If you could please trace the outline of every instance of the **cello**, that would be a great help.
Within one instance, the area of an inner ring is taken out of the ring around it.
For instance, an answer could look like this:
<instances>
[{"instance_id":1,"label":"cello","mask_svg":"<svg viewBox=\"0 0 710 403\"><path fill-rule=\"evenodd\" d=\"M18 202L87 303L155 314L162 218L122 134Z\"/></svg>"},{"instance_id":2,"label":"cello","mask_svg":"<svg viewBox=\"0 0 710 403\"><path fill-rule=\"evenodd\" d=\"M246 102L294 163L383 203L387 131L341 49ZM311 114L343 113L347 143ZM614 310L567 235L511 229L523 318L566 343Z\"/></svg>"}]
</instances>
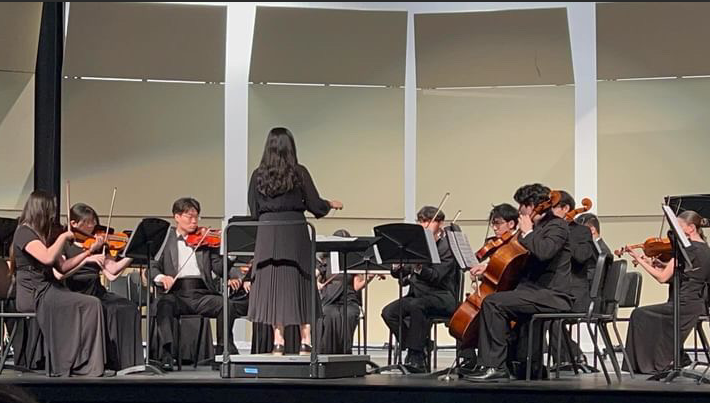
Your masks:
<instances>
[{"instance_id":1,"label":"cello","mask_svg":"<svg viewBox=\"0 0 710 403\"><path fill-rule=\"evenodd\" d=\"M466 299L457 309L451 318L449 325L449 333L461 343L461 348L475 347L478 343L478 326L477 315L481 310L483 299L496 292L511 290L516 287L530 252L518 242L519 232L506 237L507 241L496 247L494 252L490 255L490 259L486 269L482 276L482 282L475 292L470 294ZM560 199L560 193L552 191L548 199L535 206L532 216L533 217L558 204Z\"/></svg>"}]
</instances>

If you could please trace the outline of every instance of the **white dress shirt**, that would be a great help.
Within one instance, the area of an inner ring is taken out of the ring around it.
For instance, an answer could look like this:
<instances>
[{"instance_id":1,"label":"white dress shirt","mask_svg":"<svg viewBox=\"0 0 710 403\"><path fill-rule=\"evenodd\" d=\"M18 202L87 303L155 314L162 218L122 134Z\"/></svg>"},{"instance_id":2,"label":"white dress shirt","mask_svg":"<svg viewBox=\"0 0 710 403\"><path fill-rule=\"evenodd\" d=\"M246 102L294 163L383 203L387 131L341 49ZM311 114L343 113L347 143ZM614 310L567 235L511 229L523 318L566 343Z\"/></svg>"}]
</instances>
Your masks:
<instances>
[{"instance_id":1,"label":"white dress shirt","mask_svg":"<svg viewBox=\"0 0 710 403\"><path fill-rule=\"evenodd\" d=\"M193 248L187 245L185 236L184 238L176 229L177 246L178 256L176 271L179 271L175 279L185 278L189 277L196 278L201 278L201 274ZM160 283L165 274L158 274L154 280L156 283Z\"/></svg>"}]
</instances>

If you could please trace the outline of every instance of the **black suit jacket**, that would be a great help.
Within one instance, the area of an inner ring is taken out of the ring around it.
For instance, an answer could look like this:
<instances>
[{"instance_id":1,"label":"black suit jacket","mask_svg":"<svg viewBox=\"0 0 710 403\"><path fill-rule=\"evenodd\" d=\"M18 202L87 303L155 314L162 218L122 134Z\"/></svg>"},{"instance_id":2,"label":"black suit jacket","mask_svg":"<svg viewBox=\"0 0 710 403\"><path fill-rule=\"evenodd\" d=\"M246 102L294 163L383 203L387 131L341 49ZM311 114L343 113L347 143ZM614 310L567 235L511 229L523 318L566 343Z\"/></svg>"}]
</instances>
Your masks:
<instances>
[{"instance_id":1,"label":"black suit jacket","mask_svg":"<svg viewBox=\"0 0 710 403\"><path fill-rule=\"evenodd\" d=\"M569 241L569 233L568 222L549 213L535 225L532 232L528 236L519 238L519 242L531 253L526 263L520 283L521 286L531 286L535 288L546 288L570 295L570 263L571 255Z\"/></svg>"},{"instance_id":2,"label":"black suit jacket","mask_svg":"<svg viewBox=\"0 0 710 403\"><path fill-rule=\"evenodd\" d=\"M220 292L219 286L219 282L213 278L213 273L218 277L222 277L223 265L222 257L219 253L219 248L200 247L195 252L196 261L201 273L201 277L209 289L214 292ZM171 227L168 233L165 247L160 259L152 264L150 276L152 282L157 275L161 274L175 277L178 273L180 266L183 262L178 262L177 235L174 227Z\"/></svg>"}]
</instances>

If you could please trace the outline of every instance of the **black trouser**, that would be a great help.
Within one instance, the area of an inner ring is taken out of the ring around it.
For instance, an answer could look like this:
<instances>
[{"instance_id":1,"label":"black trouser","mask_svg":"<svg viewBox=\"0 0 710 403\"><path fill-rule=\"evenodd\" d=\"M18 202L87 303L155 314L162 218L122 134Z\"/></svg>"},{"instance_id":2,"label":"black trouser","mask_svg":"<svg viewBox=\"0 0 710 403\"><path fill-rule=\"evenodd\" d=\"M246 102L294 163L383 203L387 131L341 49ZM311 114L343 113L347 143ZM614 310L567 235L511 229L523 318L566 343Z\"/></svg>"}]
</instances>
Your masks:
<instances>
[{"instance_id":1,"label":"black trouser","mask_svg":"<svg viewBox=\"0 0 710 403\"><path fill-rule=\"evenodd\" d=\"M218 328L217 334L219 346L224 346L222 329L223 317L223 304L222 295L207 289L183 289L173 290L169 293L162 295L158 298L156 311L158 332L163 352L172 353L173 347L178 348L180 346L173 346L173 320L180 315L191 315L198 314L206 317L217 318ZM235 353L237 349L233 342L232 325L235 319L246 315L248 306L248 300L238 301L229 300L228 348L230 353Z\"/></svg>"},{"instance_id":2,"label":"black trouser","mask_svg":"<svg viewBox=\"0 0 710 403\"><path fill-rule=\"evenodd\" d=\"M479 335L478 364L486 366L500 368L504 367L508 358L522 362L526 360L529 326L529 320L532 315L538 313L549 313L566 312L570 310L571 304L570 298L565 294L548 289L527 287L523 286L511 291L498 292L485 298L479 316ZM531 357L533 369L537 368L542 360L542 351L540 347L540 339L542 335L542 328L537 321L533 333L533 351ZM510 337L514 337L514 350L509 355L508 344ZM515 335L511 335L510 321L516 321Z\"/></svg>"},{"instance_id":3,"label":"black trouser","mask_svg":"<svg viewBox=\"0 0 710 403\"><path fill-rule=\"evenodd\" d=\"M383 308L381 315L387 326L401 342L402 348L406 348L420 352L424 351L425 343L429 336L431 324L430 317L435 316L450 316L455 308L455 300L449 293L443 294L441 295L433 294L422 296L411 296L409 295L394 301ZM399 334L399 315L400 303L402 307L403 318L408 318L408 321L402 321L402 338Z\"/></svg>"},{"instance_id":4,"label":"black trouser","mask_svg":"<svg viewBox=\"0 0 710 403\"><path fill-rule=\"evenodd\" d=\"M565 341L562 339L562 348L560 352L560 358L561 362L570 362L579 359L583 354L579 344L572 339L569 333L563 323L562 334L567 340L572 350L573 357L570 357L565 346ZM575 296L575 301L571 310L571 312L578 313L586 313L590 305L589 288L585 289L572 289L571 293ZM556 321L551 326L549 334L550 340L550 351L552 356L556 361L558 340L557 324Z\"/></svg>"}]
</instances>

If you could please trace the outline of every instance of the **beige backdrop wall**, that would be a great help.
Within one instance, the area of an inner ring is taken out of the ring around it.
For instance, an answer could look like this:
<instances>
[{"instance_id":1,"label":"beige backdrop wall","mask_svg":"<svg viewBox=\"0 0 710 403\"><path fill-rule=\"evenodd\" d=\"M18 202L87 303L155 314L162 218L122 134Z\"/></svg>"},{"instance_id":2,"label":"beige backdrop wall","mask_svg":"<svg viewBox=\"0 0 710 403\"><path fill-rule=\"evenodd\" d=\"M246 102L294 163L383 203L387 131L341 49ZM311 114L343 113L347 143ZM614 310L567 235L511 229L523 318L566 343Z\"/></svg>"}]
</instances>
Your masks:
<instances>
[{"instance_id":1,"label":"beige backdrop wall","mask_svg":"<svg viewBox=\"0 0 710 403\"><path fill-rule=\"evenodd\" d=\"M34 153L34 73L0 72L0 216L7 217L17 217L34 185L33 175Z\"/></svg>"},{"instance_id":2,"label":"beige backdrop wall","mask_svg":"<svg viewBox=\"0 0 710 403\"><path fill-rule=\"evenodd\" d=\"M62 180L71 182L71 203L84 202L93 206L105 220L109 211L113 186L118 188L112 225L120 229L133 228L141 218L148 216L171 217L171 207L174 200L183 196L193 196L201 202L205 225L220 226L223 213L224 143L224 94L223 85L105 81L65 79L63 92L62 141ZM66 202L63 186L61 204L63 213Z\"/></svg>"},{"instance_id":3,"label":"beige backdrop wall","mask_svg":"<svg viewBox=\"0 0 710 403\"><path fill-rule=\"evenodd\" d=\"M615 249L625 244L644 242L646 238L659 235L662 221L660 207L664 195L707 193L710 188L710 178L706 175L710 137L708 130L710 123L707 107L710 102L710 79L705 78L600 82L598 88L599 211L602 223L602 234L611 248ZM641 305L665 302L668 296L668 286L660 284L640 268L636 269L630 265L629 269L643 272L643 283Z\"/></svg>"}]
</instances>

